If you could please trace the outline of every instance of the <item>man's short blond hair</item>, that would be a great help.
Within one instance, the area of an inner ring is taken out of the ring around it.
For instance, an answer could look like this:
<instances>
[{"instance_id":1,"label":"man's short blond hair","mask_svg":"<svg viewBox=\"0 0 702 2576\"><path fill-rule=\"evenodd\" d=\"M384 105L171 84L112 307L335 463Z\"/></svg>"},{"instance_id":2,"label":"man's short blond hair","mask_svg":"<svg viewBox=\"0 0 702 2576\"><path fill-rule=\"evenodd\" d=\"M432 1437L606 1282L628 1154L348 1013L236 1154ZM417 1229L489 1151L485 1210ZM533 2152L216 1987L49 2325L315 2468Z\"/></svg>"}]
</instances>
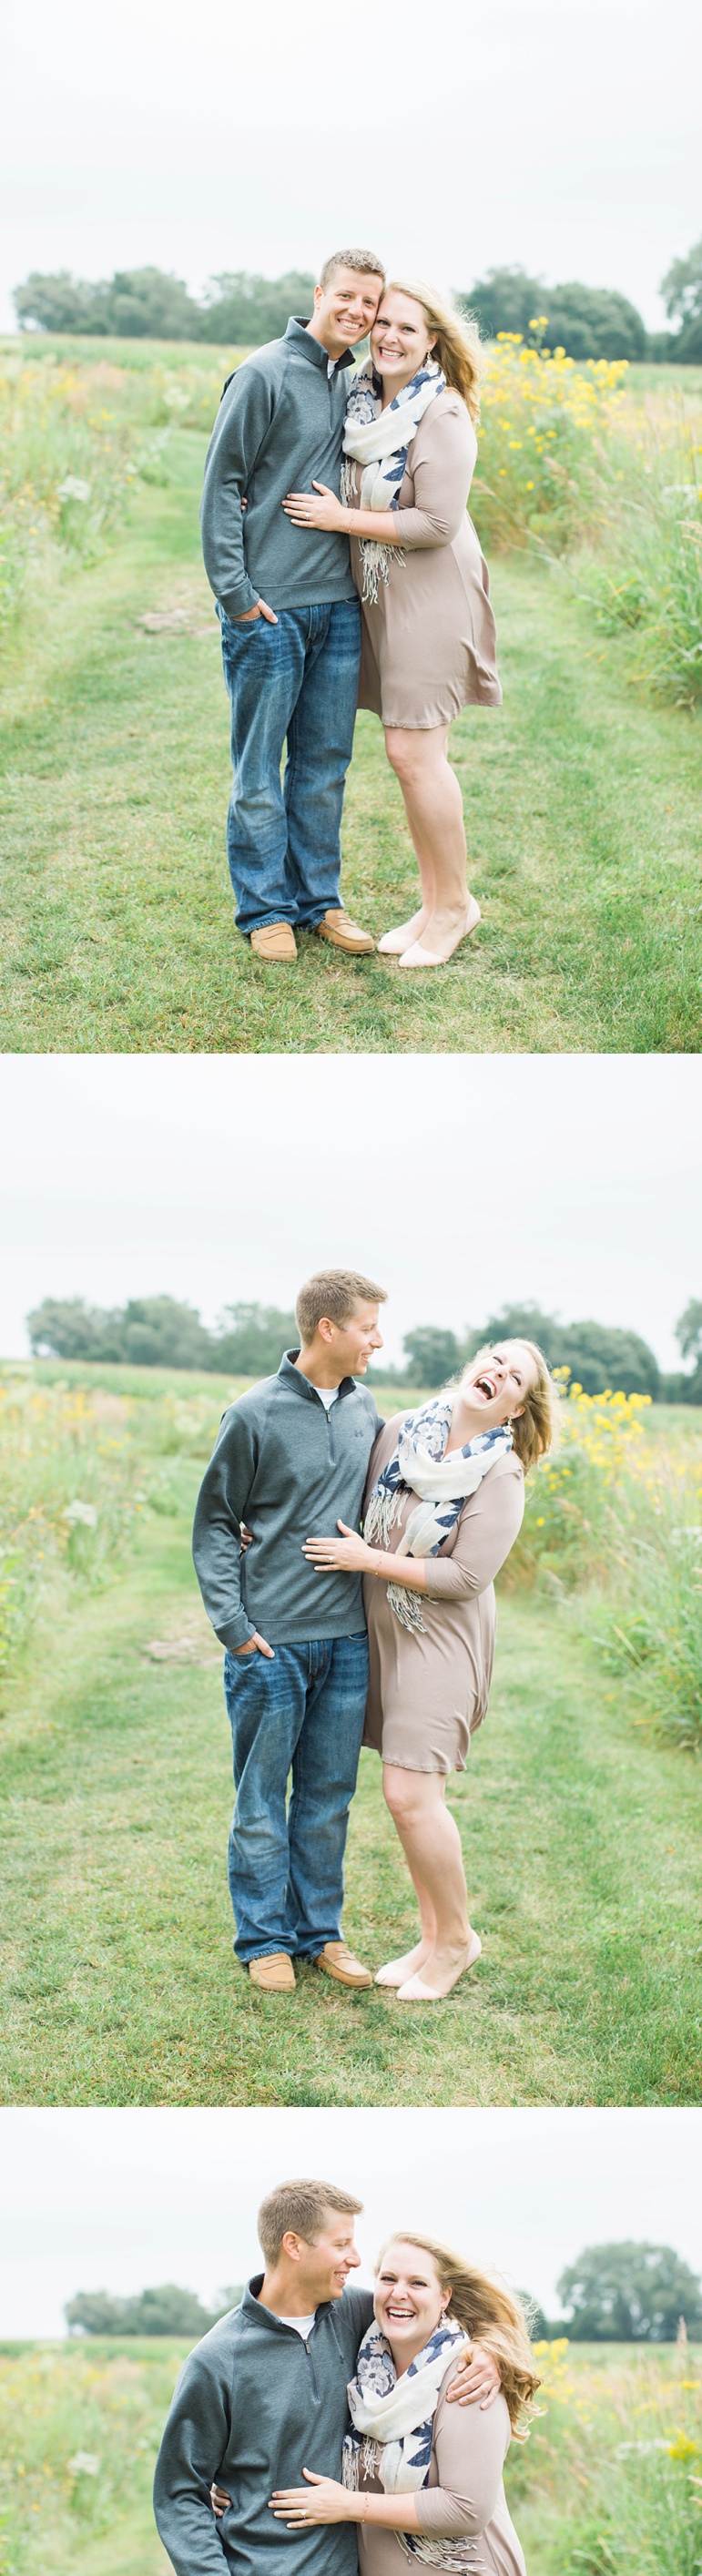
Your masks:
<instances>
[{"instance_id":1,"label":"man's short blond hair","mask_svg":"<svg viewBox=\"0 0 702 2576\"><path fill-rule=\"evenodd\" d=\"M297 1297L295 1313L303 1347L308 1347L323 1317L342 1327L351 1320L356 1306L362 1301L377 1305L386 1302L387 1292L364 1275L350 1270L334 1269L313 1275L302 1287Z\"/></svg>"},{"instance_id":2,"label":"man's short blond hair","mask_svg":"<svg viewBox=\"0 0 702 2576\"><path fill-rule=\"evenodd\" d=\"M318 282L324 292L330 286L337 271L342 267L346 267L358 274L377 276L384 287L385 271L381 260L368 250L356 248L338 250L323 263Z\"/></svg>"},{"instance_id":3,"label":"man's short blond hair","mask_svg":"<svg viewBox=\"0 0 702 2576\"><path fill-rule=\"evenodd\" d=\"M307 2243L313 2243L323 2231L326 2218L330 2212L347 2215L357 2215L363 2206L357 2199L334 2185L311 2179L301 2179L283 2183L267 2195L260 2207L257 2222L257 2231L267 2267L272 2268L279 2258L285 2233L293 2232Z\"/></svg>"}]
</instances>

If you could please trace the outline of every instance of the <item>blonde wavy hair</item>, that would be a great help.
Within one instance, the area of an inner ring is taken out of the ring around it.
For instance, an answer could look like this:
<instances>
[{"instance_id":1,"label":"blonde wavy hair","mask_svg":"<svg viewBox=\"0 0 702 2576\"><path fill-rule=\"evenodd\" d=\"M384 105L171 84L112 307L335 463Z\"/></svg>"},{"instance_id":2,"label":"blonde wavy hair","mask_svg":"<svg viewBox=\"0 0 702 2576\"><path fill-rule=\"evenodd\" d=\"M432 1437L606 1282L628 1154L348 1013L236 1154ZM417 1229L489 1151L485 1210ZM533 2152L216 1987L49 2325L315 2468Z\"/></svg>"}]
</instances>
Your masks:
<instances>
[{"instance_id":1,"label":"blonde wavy hair","mask_svg":"<svg viewBox=\"0 0 702 2576\"><path fill-rule=\"evenodd\" d=\"M417 277L388 278L380 302L391 291L406 294L422 307L430 335L435 341L434 355L446 379L447 385L458 391L476 427L480 416L480 388L485 370L478 326L472 317L464 315L445 291L433 288Z\"/></svg>"},{"instance_id":2,"label":"blonde wavy hair","mask_svg":"<svg viewBox=\"0 0 702 2576\"><path fill-rule=\"evenodd\" d=\"M520 1336L508 1336L508 1340L527 1351L535 1362L537 1373L535 1383L523 1395L523 1411L511 1424L513 1447L525 1473L543 1456L558 1446L560 1434L560 1393L539 1346ZM496 1346L488 1344L481 1347L463 1371L460 1383L495 1355Z\"/></svg>"},{"instance_id":3,"label":"blonde wavy hair","mask_svg":"<svg viewBox=\"0 0 702 2576\"><path fill-rule=\"evenodd\" d=\"M396 2230L385 2240L375 2271L379 2271L390 2244L405 2244L417 2247L432 2259L442 2292L451 2291L446 2314L460 2325L470 2342L478 2342L491 2353L500 2368L502 2392L507 2403L513 2435L522 2441L528 2438L536 2393L542 2382L535 2370L525 2313L519 2301L501 2283L468 2264L442 2242L410 2230Z\"/></svg>"}]
</instances>

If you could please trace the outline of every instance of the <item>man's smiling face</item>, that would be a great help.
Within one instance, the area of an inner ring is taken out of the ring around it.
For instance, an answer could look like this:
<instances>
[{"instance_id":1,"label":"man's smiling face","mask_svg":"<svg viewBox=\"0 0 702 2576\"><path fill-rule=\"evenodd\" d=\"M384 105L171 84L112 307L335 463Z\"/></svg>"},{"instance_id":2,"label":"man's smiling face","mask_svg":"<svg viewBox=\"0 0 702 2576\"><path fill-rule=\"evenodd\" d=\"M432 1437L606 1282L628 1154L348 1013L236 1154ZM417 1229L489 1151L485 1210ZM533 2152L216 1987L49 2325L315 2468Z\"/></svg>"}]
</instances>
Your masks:
<instances>
[{"instance_id":1,"label":"man's smiling face","mask_svg":"<svg viewBox=\"0 0 702 2576\"><path fill-rule=\"evenodd\" d=\"M352 2217L327 2210L323 2228L317 2237L311 2242L298 2237L292 2239L298 2249L299 2285L309 2297L309 2311L323 2303L337 2300L342 2294L351 2271L357 2268L361 2259L355 2247ZM283 2243L287 2250L288 2241L285 2237Z\"/></svg>"},{"instance_id":2,"label":"man's smiling face","mask_svg":"<svg viewBox=\"0 0 702 2576\"><path fill-rule=\"evenodd\" d=\"M327 348L330 355L347 347L353 347L367 335L374 320L383 287L383 276L358 272L346 266L339 266L326 288L315 287L315 334Z\"/></svg>"}]
</instances>

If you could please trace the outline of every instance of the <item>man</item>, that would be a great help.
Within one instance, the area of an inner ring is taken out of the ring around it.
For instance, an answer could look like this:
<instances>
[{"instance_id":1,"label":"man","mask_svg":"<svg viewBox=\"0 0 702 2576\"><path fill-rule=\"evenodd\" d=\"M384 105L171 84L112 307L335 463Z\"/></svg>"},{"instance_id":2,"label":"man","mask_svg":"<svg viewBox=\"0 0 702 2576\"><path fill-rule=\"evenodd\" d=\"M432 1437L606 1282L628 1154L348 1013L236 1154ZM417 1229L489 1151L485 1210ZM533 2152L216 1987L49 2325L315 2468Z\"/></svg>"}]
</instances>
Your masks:
<instances>
[{"instance_id":1,"label":"man","mask_svg":"<svg viewBox=\"0 0 702 2576\"><path fill-rule=\"evenodd\" d=\"M273 2491L301 2485L303 2466L338 2479L348 2418L346 2388L355 2371L359 2344L373 2317L372 2294L345 2286L360 2260L353 2241L352 2219L362 2206L350 2195L326 2183L304 2180L283 2184L263 2201L257 2224L266 2269L250 2281L239 2306L218 2323L188 2357L177 2384L156 2467L153 2508L162 2542L177 2576L223 2576L223 2560L234 2576L281 2576L291 2565L291 2535L272 2515L268 2503ZM299 2529L294 2540L295 2576L357 2576L356 2525L345 2523ZM493 2357L476 2344L448 2393L452 2402L489 2404L501 2385ZM221 2522L215 2523L209 2492L215 2481L232 2501Z\"/></svg>"},{"instance_id":2,"label":"man","mask_svg":"<svg viewBox=\"0 0 702 2576\"><path fill-rule=\"evenodd\" d=\"M350 921L340 902L340 827L346 771L352 754L362 623L345 535L295 528L281 507L287 494L323 482L338 494L351 352L371 328L384 283L382 264L367 250L334 253L322 269L311 320L290 318L284 337L255 350L227 382L206 462L201 514L204 561L220 618L225 679L231 702L232 788L226 842L240 930L268 963L296 960L294 925L314 931L346 954L371 954L374 940ZM287 736L287 762L282 792L279 766Z\"/></svg>"},{"instance_id":3,"label":"man","mask_svg":"<svg viewBox=\"0 0 702 2576\"><path fill-rule=\"evenodd\" d=\"M197 1501L192 1549L205 1607L225 1651L225 1697L232 1728L236 1804L229 1845L229 1883L236 1924L235 1951L255 1984L280 1994L295 1987L293 1956L309 1960L345 1986L369 1988L372 1976L341 1939L344 1848L362 1738L368 1678L368 1646L360 1577L314 1570L302 1553L306 1538L335 1530L338 1518L358 1529L368 1462L381 1423L371 1393L356 1383L382 1344L377 1312L386 1292L358 1272L334 1270L317 1274L301 1289L295 1310L302 1346L284 1355L277 1375L257 1383L228 1409ZM243 1562L242 1522L253 1538ZM286 1817L286 1785L292 1768L292 1793Z\"/></svg>"}]
</instances>

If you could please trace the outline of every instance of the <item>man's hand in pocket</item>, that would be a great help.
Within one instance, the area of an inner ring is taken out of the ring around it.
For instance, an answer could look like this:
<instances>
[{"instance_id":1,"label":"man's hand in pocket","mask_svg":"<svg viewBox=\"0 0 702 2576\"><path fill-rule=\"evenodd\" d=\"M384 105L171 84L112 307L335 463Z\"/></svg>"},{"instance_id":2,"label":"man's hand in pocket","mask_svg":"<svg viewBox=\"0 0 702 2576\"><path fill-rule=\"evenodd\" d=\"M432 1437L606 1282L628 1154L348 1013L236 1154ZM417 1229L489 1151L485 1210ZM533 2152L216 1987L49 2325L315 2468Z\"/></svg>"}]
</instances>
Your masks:
<instances>
[{"instance_id":1,"label":"man's hand in pocket","mask_svg":"<svg viewBox=\"0 0 702 2576\"><path fill-rule=\"evenodd\" d=\"M256 605L247 612L242 613L234 622L240 623L252 621L262 618L271 623L279 623L276 615L261 597Z\"/></svg>"},{"instance_id":2,"label":"man's hand in pocket","mask_svg":"<svg viewBox=\"0 0 702 2576\"><path fill-rule=\"evenodd\" d=\"M258 1632L254 1632L252 1638L241 1647L232 1651L241 1657L253 1654L256 1650L267 1658L274 1659L274 1651Z\"/></svg>"}]
</instances>

